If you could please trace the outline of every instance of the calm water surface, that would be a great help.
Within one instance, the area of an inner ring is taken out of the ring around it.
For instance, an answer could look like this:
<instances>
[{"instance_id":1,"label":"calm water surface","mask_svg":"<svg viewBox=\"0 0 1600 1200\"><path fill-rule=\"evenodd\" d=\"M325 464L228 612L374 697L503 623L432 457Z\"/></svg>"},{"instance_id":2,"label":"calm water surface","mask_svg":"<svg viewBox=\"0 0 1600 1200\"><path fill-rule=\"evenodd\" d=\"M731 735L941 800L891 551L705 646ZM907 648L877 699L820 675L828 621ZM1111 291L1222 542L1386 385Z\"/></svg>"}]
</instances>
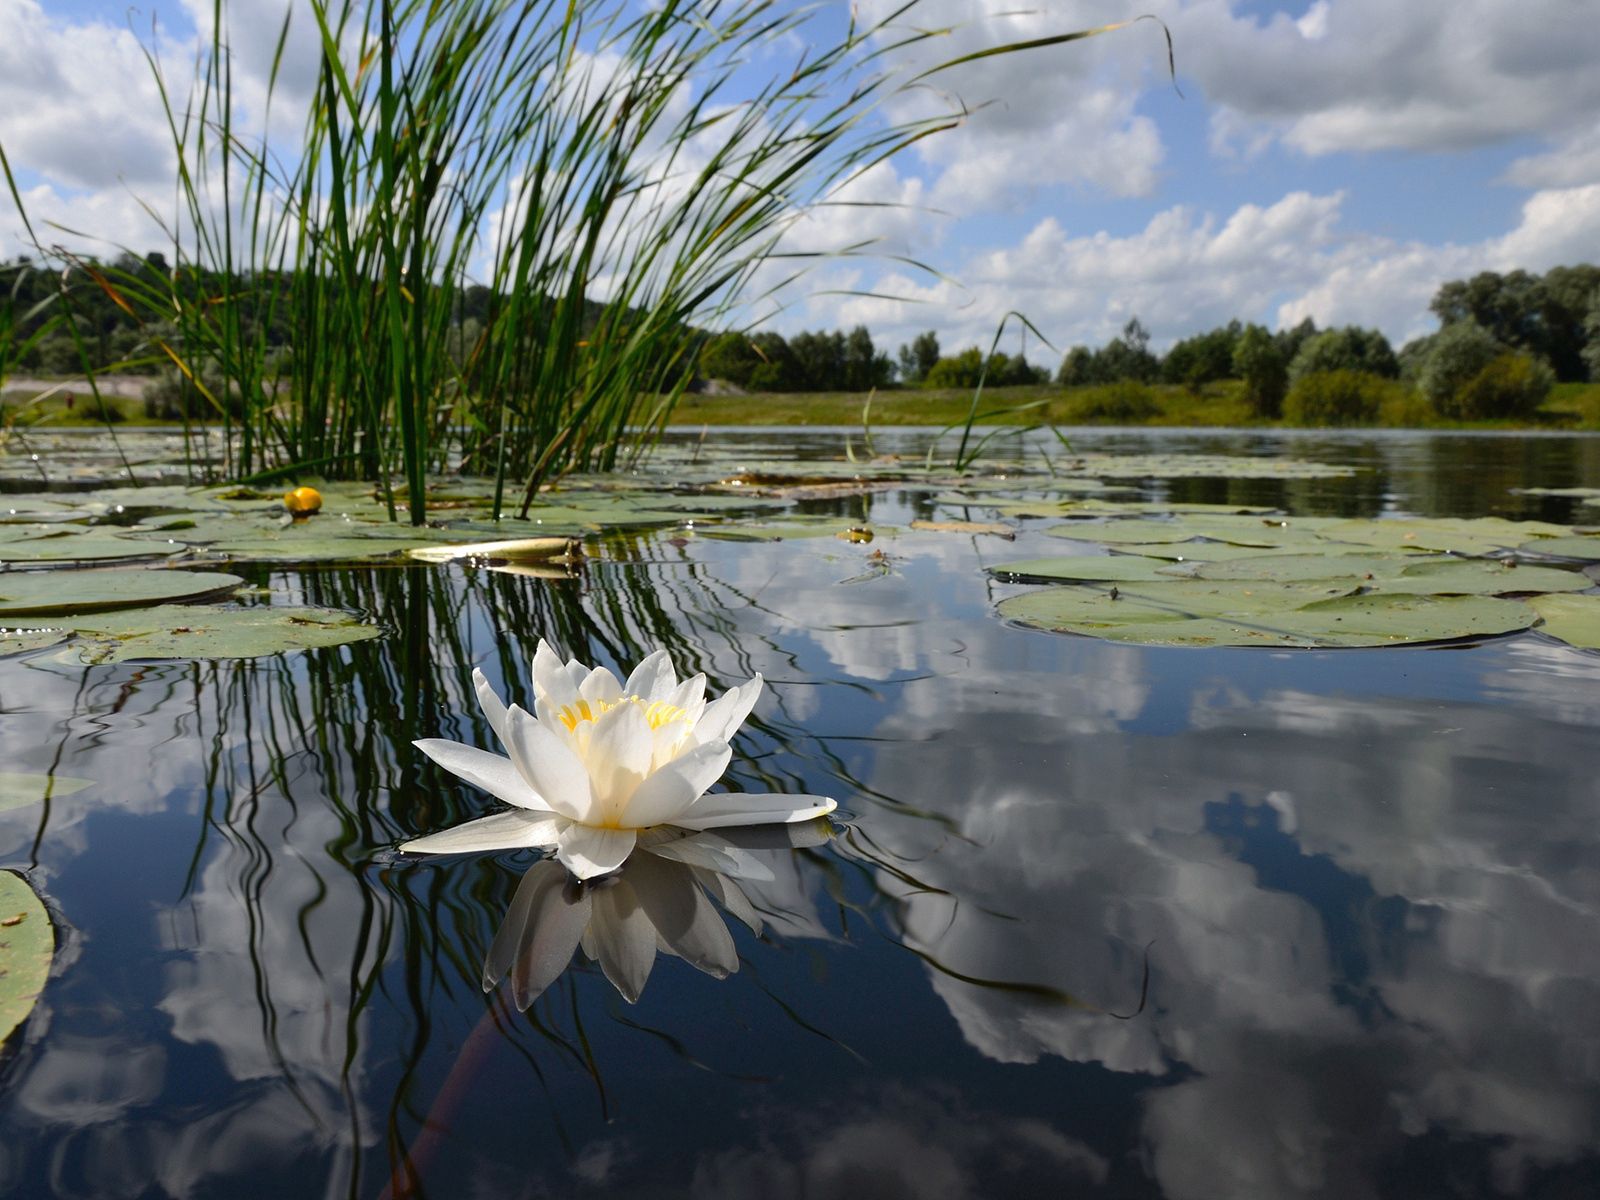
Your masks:
<instances>
[{"instance_id":1,"label":"calm water surface","mask_svg":"<svg viewBox=\"0 0 1600 1200\"><path fill-rule=\"evenodd\" d=\"M93 779L81 793L0 814L0 865L26 872L61 927L55 972L29 1025L0 1058L0 1194L22 1197L1172 1197L1574 1197L1600 1194L1600 658L1527 634L1466 646L1335 652L1141 649L1005 626L984 563L1062 552L1032 526L1012 542L947 534L737 544L659 533L612 538L576 580L548 580L451 566L255 572L274 596L370 613L390 634L374 643L244 662L68 666L52 651L0 660L6 769ZM495 807L410 747L417 736L493 744L471 696L472 667L530 706L525 663L539 635L584 660L623 668L660 644L719 691L761 671L769 688L737 741L727 787L834 795L842 832L816 848L756 852L772 878L742 884L763 935L730 918L739 970L722 980L664 954L633 1006L583 956L524 1014L480 984L483 959L534 853L414 859L394 847ZM1514 495L1517 485L1600 486L1600 438L1110 432L1075 439L1080 450L1284 453L1371 468L1350 480L1153 482L1147 496L1280 504L1297 513L1479 514L1581 521L1573 501ZM801 506L890 524L971 515L909 490ZM839 453L837 434L742 434L753 455ZM878 449L914 449L915 435L878 435Z\"/></svg>"}]
</instances>

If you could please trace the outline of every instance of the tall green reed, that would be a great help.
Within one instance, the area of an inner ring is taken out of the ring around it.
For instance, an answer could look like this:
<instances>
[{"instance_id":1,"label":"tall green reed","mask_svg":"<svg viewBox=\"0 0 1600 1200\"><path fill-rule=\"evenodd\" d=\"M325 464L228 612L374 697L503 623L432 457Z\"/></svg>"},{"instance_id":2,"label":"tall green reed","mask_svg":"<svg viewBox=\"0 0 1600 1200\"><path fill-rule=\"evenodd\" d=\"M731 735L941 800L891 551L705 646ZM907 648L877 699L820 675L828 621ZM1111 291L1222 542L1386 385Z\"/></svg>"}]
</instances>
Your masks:
<instances>
[{"instance_id":1,"label":"tall green reed","mask_svg":"<svg viewBox=\"0 0 1600 1200\"><path fill-rule=\"evenodd\" d=\"M692 377L698 329L718 326L790 282L820 256L786 240L795 223L868 168L965 119L962 102L904 121L886 115L890 102L963 62L1082 40L1118 25L991 47L914 73L898 66L913 49L953 31L915 26L916 0L871 23L788 0L553 0L309 0L321 58L299 138L263 132L282 89L291 20L280 28L268 71L266 113L243 132L224 3L213 0L210 44L181 95L152 49L149 59L164 100L176 161L176 213L165 221L171 274L98 269L95 280L145 325L152 350L171 360L229 434L228 473L242 478L303 472L374 480L394 512L402 496L414 524L426 520L426 476L450 465L495 477L498 512L518 487L524 515L543 484L569 470L614 469L646 450ZM777 67L777 46L802 46Z\"/></svg>"}]
</instances>

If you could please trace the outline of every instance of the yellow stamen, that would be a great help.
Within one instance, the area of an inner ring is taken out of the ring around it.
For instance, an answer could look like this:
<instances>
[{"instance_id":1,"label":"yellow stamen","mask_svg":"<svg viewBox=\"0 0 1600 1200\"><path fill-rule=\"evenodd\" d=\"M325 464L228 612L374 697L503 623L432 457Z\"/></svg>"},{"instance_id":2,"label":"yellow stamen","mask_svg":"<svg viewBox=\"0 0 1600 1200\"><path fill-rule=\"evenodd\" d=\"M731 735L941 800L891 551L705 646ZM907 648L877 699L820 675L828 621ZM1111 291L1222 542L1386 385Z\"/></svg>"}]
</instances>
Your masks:
<instances>
[{"instance_id":1,"label":"yellow stamen","mask_svg":"<svg viewBox=\"0 0 1600 1200\"><path fill-rule=\"evenodd\" d=\"M686 718L687 714L682 708L662 701L647 701L637 696L628 696L614 702L580 700L574 705L564 705L558 717L569 731L574 731L579 723L596 721L604 713L624 704L642 705L650 729L656 730L671 722Z\"/></svg>"}]
</instances>

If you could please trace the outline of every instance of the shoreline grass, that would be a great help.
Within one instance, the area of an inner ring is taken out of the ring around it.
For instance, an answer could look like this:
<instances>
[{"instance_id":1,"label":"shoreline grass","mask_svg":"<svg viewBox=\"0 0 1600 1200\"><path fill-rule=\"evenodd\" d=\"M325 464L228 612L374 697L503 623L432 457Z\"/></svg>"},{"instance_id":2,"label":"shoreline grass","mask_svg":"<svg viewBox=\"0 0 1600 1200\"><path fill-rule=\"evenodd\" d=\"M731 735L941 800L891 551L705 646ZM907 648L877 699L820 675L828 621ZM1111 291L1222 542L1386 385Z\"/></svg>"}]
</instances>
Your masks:
<instances>
[{"instance_id":1,"label":"shoreline grass","mask_svg":"<svg viewBox=\"0 0 1600 1200\"><path fill-rule=\"evenodd\" d=\"M1316 428L1256 417L1249 412L1236 380L1206 386L1198 393L1178 386L1150 388L1160 411L1145 418L1093 418L1082 411L1104 388L1042 385L985 390L995 412L978 425L993 427L1036 425L1174 428L1218 427L1251 429ZM685 394L664 427L681 430L703 427L800 426L862 427L868 395L849 393L756 393L736 395ZM1531 431L1600 430L1600 383L1558 384L1532 422L1443 420L1384 422L1344 428L1399 428ZM49 388L9 388L0 393L0 422L40 428L88 428L106 425L82 380L40 381ZM866 414L871 427L959 426L971 406L970 390L905 388L873 393ZM120 415L111 422L118 427L185 428L182 419L159 420L146 416L141 398L121 393L115 386L103 391L104 403ZM222 422L203 423L214 429Z\"/></svg>"}]
</instances>

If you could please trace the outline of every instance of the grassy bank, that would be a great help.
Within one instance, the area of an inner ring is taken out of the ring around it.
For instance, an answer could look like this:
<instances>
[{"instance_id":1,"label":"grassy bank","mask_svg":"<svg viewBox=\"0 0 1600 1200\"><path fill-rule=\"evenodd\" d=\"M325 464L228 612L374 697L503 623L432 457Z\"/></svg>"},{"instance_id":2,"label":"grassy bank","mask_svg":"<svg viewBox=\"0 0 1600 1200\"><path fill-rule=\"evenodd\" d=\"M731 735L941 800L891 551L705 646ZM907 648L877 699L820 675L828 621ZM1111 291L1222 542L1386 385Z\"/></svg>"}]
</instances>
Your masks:
<instances>
[{"instance_id":1,"label":"grassy bank","mask_svg":"<svg viewBox=\"0 0 1600 1200\"><path fill-rule=\"evenodd\" d=\"M1052 385L986 390L979 408L983 424L1122 425L1160 427L1277 427L1287 423L1261 420L1250 413L1237 382L1221 382L1196 391L1176 386L1153 386L1146 390L1154 408L1141 413L1129 411L1127 400L1110 387L1062 388ZM901 389L867 395L850 393L763 393L717 396L686 394L678 403L670 423L678 427L778 425L822 425L861 427L865 418L871 426L956 425L964 422L971 407L972 393L961 389ZM36 386L6 390L0 397L0 421L45 427L79 427L105 424L90 393L80 384L43 392ZM1557 384L1529 429L1600 429L1600 384ZM1520 427L1513 422L1451 422L1430 418L1421 404L1407 404L1389 413L1377 424L1392 427L1507 429ZM112 423L181 426L181 422L149 420L141 400L114 387L103 394L103 403L113 411Z\"/></svg>"},{"instance_id":2,"label":"grassy bank","mask_svg":"<svg viewBox=\"0 0 1600 1200\"><path fill-rule=\"evenodd\" d=\"M1278 427L1285 422L1264 420L1250 413L1238 381L1226 381L1191 390L1180 386L1155 385L1143 390L1150 404L1134 402L1114 387L1063 388L1051 385L997 389L985 392L979 407L985 424L1128 425L1162 427L1213 426L1238 427ZM864 412L871 425L950 425L964 422L972 404L972 392L958 389L906 389L880 392L870 397L845 393L791 394L757 393L733 396L684 395L673 414L672 424L680 426L801 425L862 426ZM1529 428L1600 428L1600 384L1558 384ZM1400 405L1377 423L1384 426L1448 428L1517 428L1515 422L1449 422L1431 416L1422 403Z\"/></svg>"}]
</instances>

